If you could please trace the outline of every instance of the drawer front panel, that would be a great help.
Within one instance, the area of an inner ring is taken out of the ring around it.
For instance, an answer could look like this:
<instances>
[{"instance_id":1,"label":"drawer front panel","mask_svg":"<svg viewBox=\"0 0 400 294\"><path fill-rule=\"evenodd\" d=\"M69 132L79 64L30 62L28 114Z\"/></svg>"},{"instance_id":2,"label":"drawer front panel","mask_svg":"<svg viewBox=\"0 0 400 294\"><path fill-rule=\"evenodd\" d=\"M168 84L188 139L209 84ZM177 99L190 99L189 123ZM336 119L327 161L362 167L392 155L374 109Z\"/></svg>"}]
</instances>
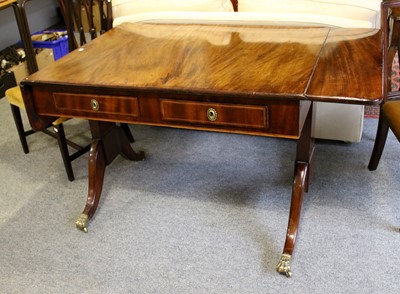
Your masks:
<instances>
[{"instance_id":1,"label":"drawer front panel","mask_svg":"<svg viewBox=\"0 0 400 294\"><path fill-rule=\"evenodd\" d=\"M139 117L139 105L137 97L106 96L100 95L75 94L53 93L53 97L56 108L63 111L63 113L68 114L68 111L75 112L89 113L108 114L126 117Z\"/></svg>"},{"instance_id":2,"label":"drawer front panel","mask_svg":"<svg viewBox=\"0 0 400 294\"><path fill-rule=\"evenodd\" d=\"M176 122L197 123L210 125L231 126L246 128L256 128L263 129L268 128L268 107L264 106L250 106L229 104L200 102L177 101L171 100L161 100L161 112L162 120L167 121Z\"/></svg>"}]
</instances>

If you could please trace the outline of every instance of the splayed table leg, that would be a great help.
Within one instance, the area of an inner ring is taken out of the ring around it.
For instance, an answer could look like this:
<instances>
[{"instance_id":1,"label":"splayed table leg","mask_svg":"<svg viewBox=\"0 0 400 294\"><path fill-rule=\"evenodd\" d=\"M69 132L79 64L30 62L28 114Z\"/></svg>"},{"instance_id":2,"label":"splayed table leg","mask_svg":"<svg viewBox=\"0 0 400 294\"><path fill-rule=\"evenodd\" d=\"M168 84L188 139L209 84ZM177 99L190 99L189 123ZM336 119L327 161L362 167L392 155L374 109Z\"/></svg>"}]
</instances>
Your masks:
<instances>
[{"instance_id":1,"label":"splayed table leg","mask_svg":"<svg viewBox=\"0 0 400 294\"><path fill-rule=\"evenodd\" d=\"M76 222L76 227L84 232L88 232L88 225L90 220L96 212L99 202L102 190L106 165L110 164L118 154L130 160L137 161L144 159L144 152L136 153L132 148L124 131L114 123L104 122L90 121L91 130L93 139L89 156L89 172L88 195L85 207L82 213Z\"/></svg>"},{"instance_id":2,"label":"splayed table leg","mask_svg":"<svg viewBox=\"0 0 400 294\"><path fill-rule=\"evenodd\" d=\"M303 126L300 137L297 143L297 148L295 166L294 177L290 210L285 243L282 255L276 267L278 272L287 276L287 277L291 277L292 274L291 269L291 261L294 248L299 225L304 192L308 191L310 169L314 148L314 141L311 135L312 108L311 106Z\"/></svg>"}]
</instances>

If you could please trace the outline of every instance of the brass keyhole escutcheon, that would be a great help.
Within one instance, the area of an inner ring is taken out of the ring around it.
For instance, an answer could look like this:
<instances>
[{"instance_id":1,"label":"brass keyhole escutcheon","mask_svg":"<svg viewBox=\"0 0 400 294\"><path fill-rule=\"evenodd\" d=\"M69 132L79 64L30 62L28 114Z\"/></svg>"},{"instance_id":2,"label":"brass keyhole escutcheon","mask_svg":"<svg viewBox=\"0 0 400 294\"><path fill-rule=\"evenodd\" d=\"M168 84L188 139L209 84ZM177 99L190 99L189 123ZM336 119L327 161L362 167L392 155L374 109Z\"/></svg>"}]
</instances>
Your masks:
<instances>
[{"instance_id":1,"label":"brass keyhole escutcheon","mask_svg":"<svg viewBox=\"0 0 400 294\"><path fill-rule=\"evenodd\" d=\"M216 121L217 119L217 111L213 108L209 108L207 111L207 117L209 121Z\"/></svg>"},{"instance_id":2,"label":"brass keyhole escutcheon","mask_svg":"<svg viewBox=\"0 0 400 294\"><path fill-rule=\"evenodd\" d=\"M91 99L90 103L92 110L97 111L99 110L99 102L95 99Z\"/></svg>"}]
</instances>

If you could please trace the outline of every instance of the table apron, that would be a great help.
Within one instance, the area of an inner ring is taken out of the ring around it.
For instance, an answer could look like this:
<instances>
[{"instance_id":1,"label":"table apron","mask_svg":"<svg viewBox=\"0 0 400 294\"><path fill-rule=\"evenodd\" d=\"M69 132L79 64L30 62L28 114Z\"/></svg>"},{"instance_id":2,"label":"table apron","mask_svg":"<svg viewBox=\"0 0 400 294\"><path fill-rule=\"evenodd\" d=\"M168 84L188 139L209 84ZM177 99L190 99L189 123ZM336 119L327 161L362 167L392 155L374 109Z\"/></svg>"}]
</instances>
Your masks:
<instances>
[{"instance_id":1,"label":"table apron","mask_svg":"<svg viewBox=\"0 0 400 294\"><path fill-rule=\"evenodd\" d=\"M141 94L133 96L105 95L82 93L52 92L44 91L38 87L33 87L30 94L37 116L74 117L92 120L121 122L125 123L153 125L180 128L259 135L263 136L284 137L296 139L300 136L301 129L311 102L303 100L275 98L257 99L249 99L233 97L222 100L207 96L194 96L181 95Z\"/></svg>"}]
</instances>

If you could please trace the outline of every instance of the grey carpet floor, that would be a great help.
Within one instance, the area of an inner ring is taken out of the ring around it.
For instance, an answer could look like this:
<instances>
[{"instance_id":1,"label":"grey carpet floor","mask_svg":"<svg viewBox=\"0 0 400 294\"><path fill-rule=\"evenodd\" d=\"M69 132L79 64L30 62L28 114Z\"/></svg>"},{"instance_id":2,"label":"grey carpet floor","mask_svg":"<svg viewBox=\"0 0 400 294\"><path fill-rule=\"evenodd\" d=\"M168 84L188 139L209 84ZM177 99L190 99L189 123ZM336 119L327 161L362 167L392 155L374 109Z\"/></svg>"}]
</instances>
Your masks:
<instances>
[{"instance_id":1,"label":"grey carpet floor","mask_svg":"<svg viewBox=\"0 0 400 294\"><path fill-rule=\"evenodd\" d=\"M292 265L293 277L289 279L277 273L275 267L283 247L289 210L295 142L291 140L179 130L144 126L130 126L136 140L134 149L147 151L146 161L131 162L119 157L107 168L101 202L87 234L77 230L74 223L84 207L87 191L87 155L73 162L76 180L68 182L55 140L42 134L29 137L30 153L23 155L6 99L0 99L0 153L0 293L239 293L397 293L400 274L400 233L396 230L400 224L399 211L400 166L399 159L400 146L391 133L378 170L372 173L366 168L373 145L377 120L367 118L361 143L317 142L315 154L315 170L309 192L305 195L301 224ZM73 120L66 127L67 134L77 130L83 141L88 139L86 122Z\"/></svg>"}]
</instances>

